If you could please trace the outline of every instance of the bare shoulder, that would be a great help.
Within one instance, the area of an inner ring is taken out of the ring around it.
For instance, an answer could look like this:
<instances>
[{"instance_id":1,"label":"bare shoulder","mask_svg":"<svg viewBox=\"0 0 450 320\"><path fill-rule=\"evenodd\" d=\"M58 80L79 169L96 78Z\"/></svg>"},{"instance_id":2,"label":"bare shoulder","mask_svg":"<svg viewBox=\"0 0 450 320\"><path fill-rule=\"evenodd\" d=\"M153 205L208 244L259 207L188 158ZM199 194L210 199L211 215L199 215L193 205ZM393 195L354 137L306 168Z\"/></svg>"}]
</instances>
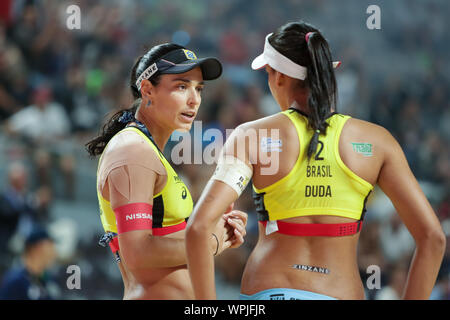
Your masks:
<instances>
[{"instance_id":1,"label":"bare shoulder","mask_svg":"<svg viewBox=\"0 0 450 320\"><path fill-rule=\"evenodd\" d=\"M339 140L339 155L344 164L352 171L360 177L373 185L377 183L381 169L386 162L402 154L401 149L394 137L382 126L366 121L354 118L350 118L345 124L341 132Z\"/></svg>"},{"instance_id":2,"label":"bare shoulder","mask_svg":"<svg viewBox=\"0 0 450 320\"><path fill-rule=\"evenodd\" d=\"M275 114L258 119L248 122L239 125L236 129L240 129L244 130L249 129L269 129L280 128L280 125L288 123L290 123L290 120L284 115L280 112Z\"/></svg>"},{"instance_id":3,"label":"bare shoulder","mask_svg":"<svg viewBox=\"0 0 450 320\"><path fill-rule=\"evenodd\" d=\"M389 131L385 128L382 126L368 121L355 118L351 118L347 121L345 129L348 130L354 130L359 132L357 133L362 133L366 132L369 134L386 135L390 135Z\"/></svg>"},{"instance_id":4,"label":"bare shoulder","mask_svg":"<svg viewBox=\"0 0 450 320\"><path fill-rule=\"evenodd\" d=\"M104 152L104 156L114 154L123 153L126 151L134 153L146 153L153 150L152 149L146 140L146 139L136 132L131 130L120 132L113 137L109 142L107 147Z\"/></svg>"},{"instance_id":5,"label":"bare shoulder","mask_svg":"<svg viewBox=\"0 0 450 320\"><path fill-rule=\"evenodd\" d=\"M112 170L113 168L125 165L134 165L144 167L152 170L161 175L165 175L165 170L156 152L145 138L136 132L131 130L127 130L115 135L108 144L108 145L104 152L100 166L108 172Z\"/></svg>"},{"instance_id":6,"label":"bare shoulder","mask_svg":"<svg viewBox=\"0 0 450 320\"><path fill-rule=\"evenodd\" d=\"M249 122L243 123L236 127L231 137L235 140L239 140L246 139L254 137L259 140L260 138L269 137L273 139L284 139L295 138L297 135L294 124L292 122L289 118L281 113L276 114L272 115Z\"/></svg>"},{"instance_id":7,"label":"bare shoulder","mask_svg":"<svg viewBox=\"0 0 450 320\"><path fill-rule=\"evenodd\" d=\"M380 149L386 151L391 150L393 146L398 146L398 142L387 129L380 125L368 121L352 118L348 120L343 129L342 134L345 137L362 140L366 139L370 141Z\"/></svg>"},{"instance_id":8,"label":"bare shoulder","mask_svg":"<svg viewBox=\"0 0 450 320\"><path fill-rule=\"evenodd\" d=\"M283 142L291 141L298 141L297 133L294 125L289 118L281 113L277 113L263 118L241 124L234 130L232 134L227 140L223 151L227 154L233 155L246 162L254 164L260 163L263 156L268 157L273 154L279 155L282 150L285 150ZM291 145L295 142L289 143Z\"/></svg>"}]
</instances>

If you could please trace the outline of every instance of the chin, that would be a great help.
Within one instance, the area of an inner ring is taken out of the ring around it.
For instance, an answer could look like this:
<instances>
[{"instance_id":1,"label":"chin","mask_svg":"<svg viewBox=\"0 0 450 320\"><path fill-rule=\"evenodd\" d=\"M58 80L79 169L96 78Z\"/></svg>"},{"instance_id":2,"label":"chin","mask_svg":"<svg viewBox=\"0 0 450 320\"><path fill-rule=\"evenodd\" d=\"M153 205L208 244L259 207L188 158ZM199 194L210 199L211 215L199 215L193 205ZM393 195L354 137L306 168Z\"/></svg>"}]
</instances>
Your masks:
<instances>
[{"instance_id":1,"label":"chin","mask_svg":"<svg viewBox=\"0 0 450 320\"><path fill-rule=\"evenodd\" d=\"M185 124L181 125L176 128L176 131L181 132L189 132L192 126L192 122L191 124Z\"/></svg>"}]
</instances>

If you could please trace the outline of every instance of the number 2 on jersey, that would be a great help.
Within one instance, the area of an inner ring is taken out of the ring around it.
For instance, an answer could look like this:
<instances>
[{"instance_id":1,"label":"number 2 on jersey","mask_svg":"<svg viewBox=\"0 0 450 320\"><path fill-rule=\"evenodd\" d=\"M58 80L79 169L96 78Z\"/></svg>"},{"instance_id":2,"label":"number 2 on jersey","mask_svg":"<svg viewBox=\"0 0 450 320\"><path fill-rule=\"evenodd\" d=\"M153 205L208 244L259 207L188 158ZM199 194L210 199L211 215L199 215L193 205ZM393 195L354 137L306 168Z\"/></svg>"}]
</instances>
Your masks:
<instances>
[{"instance_id":1,"label":"number 2 on jersey","mask_svg":"<svg viewBox=\"0 0 450 320\"><path fill-rule=\"evenodd\" d=\"M316 154L315 156L315 160L324 160L324 158L322 157L320 157L320 155L323 150L324 146L323 142L319 140L318 143L320 145L320 149L319 150Z\"/></svg>"}]
</instances>

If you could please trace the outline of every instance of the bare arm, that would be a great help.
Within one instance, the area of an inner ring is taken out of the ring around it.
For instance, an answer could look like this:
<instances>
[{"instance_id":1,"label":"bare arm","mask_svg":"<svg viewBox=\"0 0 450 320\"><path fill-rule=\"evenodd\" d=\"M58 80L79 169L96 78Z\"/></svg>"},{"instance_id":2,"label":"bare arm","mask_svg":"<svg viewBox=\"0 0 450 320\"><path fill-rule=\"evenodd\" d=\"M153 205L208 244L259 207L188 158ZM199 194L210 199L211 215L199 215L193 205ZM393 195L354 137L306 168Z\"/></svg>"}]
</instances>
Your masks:
<instances>
[{"instance_id":1,"label":"bare arm","mask_svg":"<svg viewBox=\"0 0 450 320\"><path fill-rule=\"evenodd\" d=\"M208 183L205 189L195 208L192 216L189 221L186 231L186 247L188 266L195 294L197 299L216 299L216 295L214 277L214 260L212 255L207 253L208 239L214 227L221 218L223 210L230 204L236 200L237 196L236 192L227 185L217 180L213 180Z\"/></svg>"},{"instance_id":2,"label":"bare arm","mask_svg":"<svg viewBox=\"0 0 450 320\"><path fill-rule=\"evenodd\" d=\"M152 235L152 230L135 230L121 233L118 238L122 257L127 265L131 269L141 269L161 267L171 267L187 264L185 249L184 238L179 239ZM124 174L125 167L120 167L111 171L108 178L108 182L111 206L115 208L132 203L139 203L143 202L152 204L153 187L156 179L156 173L150 170L128 166L129 175ZM231 245L228 241L227 230L225 226L227 222L223 220L217 223L210 234L208 252L211 256L217 250L218 254ZM130 197L123 196L126 191L122 190L120 184L115 183L115 180L124 181L131 186ZM241 224L235 221L231 221L227 223L231 223L237 230L241 230ZM219 248L217 248L217 240L211 235L213 232L217 235L219 242ZM137 170L139 174L132 174L133 170ZM128 175L129 179L123 178Z\"/></svg>"},{"instance_id":3,"label":"bare arm","mask_svg":"<svg viewBox=\"0 0 450 320\"><path fill-rule=\"evenodd\" d=\"M192 215L189 221L186 232L186 248L189 271L195 294L196 299L216 299L216 294L214 276L214 260L212 256L206 253L208 237L221 217L222 213L229 206L238 198L238 194L232 187L221 181L211 179L208 183L195 207ZM231 155L235 156L234 145L237 139L236 135L232 135L227 141L224 147L223 155ZM248 161L247 152L241 155L241 160L251 167Z\"/></svg>"},{"instance_id":4,"label":"bare arm","mask_svg":"<svg viewBox=\"0 0 450 320\"><path fill-rule=\"evenodd\" d=\"M184 243L183 239L174 239L156 236L152 236L152 230L135 230L122 233L118 237L121 256L126 264L130 269L141 269L159 267L170 267L185 264ZM153 204L153 192L157 174L153 171L141 167L131 166L122 166L111 171L108 177L108 182L110 202L113 209L132 203L146 203ZM128 195L123 189L129 187ZM125 174L127 170L130 174ZM132 174L135 170L137 174Z\"/></svg>"},{"instance_id":5,"label":"bare arm","mask_svg":"<svg viewBox=\"0 0 450 320\"><path fill-rule=\"evenodd\" d=\"M416 243L416 248L410 268L406 285L403 295L404 299L429 299L432 290L434 286L443 257L445 246L445 237L438 219L410 169L403 152L401 148L397 142L389 133L385 132L385 159L378 178L378 183L382 190L391 200L402 220L414 238Z\"/></svg>"},{"instance_id":6,"label":"bare arm","mask_svg":"<svg viewBox=\"0 0 450 320\"><path fill-rule=\"evenodd\" d=\"M156 187L161 188L166 172L156 153L140 135L134 132L122 132L114 137L109 144L109 148L105 150L99 169L99 187L104 197L108 199L113 209L132 203L144 203L153 204L153 195ZM134 270L158 267L171 267L186 264L186 258L184 246L184 240L152 235L152 230L135 230L122 233L118 236L121 257L129 268Z\"/></svg>"}]
</instances>

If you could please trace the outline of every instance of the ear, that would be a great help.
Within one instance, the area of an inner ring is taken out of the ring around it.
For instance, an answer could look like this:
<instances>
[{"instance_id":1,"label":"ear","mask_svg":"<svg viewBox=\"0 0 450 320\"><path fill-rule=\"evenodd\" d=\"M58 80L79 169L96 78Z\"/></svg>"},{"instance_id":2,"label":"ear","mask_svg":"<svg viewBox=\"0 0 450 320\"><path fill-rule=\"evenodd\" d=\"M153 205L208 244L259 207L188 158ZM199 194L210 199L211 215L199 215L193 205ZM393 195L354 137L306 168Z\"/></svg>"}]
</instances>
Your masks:
<instances>
[{"instance_id":1,"label":"ear","mask_svg":"<svg viewBox=\"0 0 450 320\"><path fill-rule=\"evenodd\" d=\"M275 74L275 82L277 86L284 86L286 82L286 75L278 71L274 70Z\"/></svg>"},{"instance_id":2,"label":"ear","mask_svg":"<svg viewBox=\"0 0 450 320\"><path fill-rule=\"evenodd\" d=\"M141 86L141 92L142 100L143 100L145 104L151 103L153 101L155 93L155 86L148 80L146 79L142 81Z\"/></svg>"}]
</instances>

